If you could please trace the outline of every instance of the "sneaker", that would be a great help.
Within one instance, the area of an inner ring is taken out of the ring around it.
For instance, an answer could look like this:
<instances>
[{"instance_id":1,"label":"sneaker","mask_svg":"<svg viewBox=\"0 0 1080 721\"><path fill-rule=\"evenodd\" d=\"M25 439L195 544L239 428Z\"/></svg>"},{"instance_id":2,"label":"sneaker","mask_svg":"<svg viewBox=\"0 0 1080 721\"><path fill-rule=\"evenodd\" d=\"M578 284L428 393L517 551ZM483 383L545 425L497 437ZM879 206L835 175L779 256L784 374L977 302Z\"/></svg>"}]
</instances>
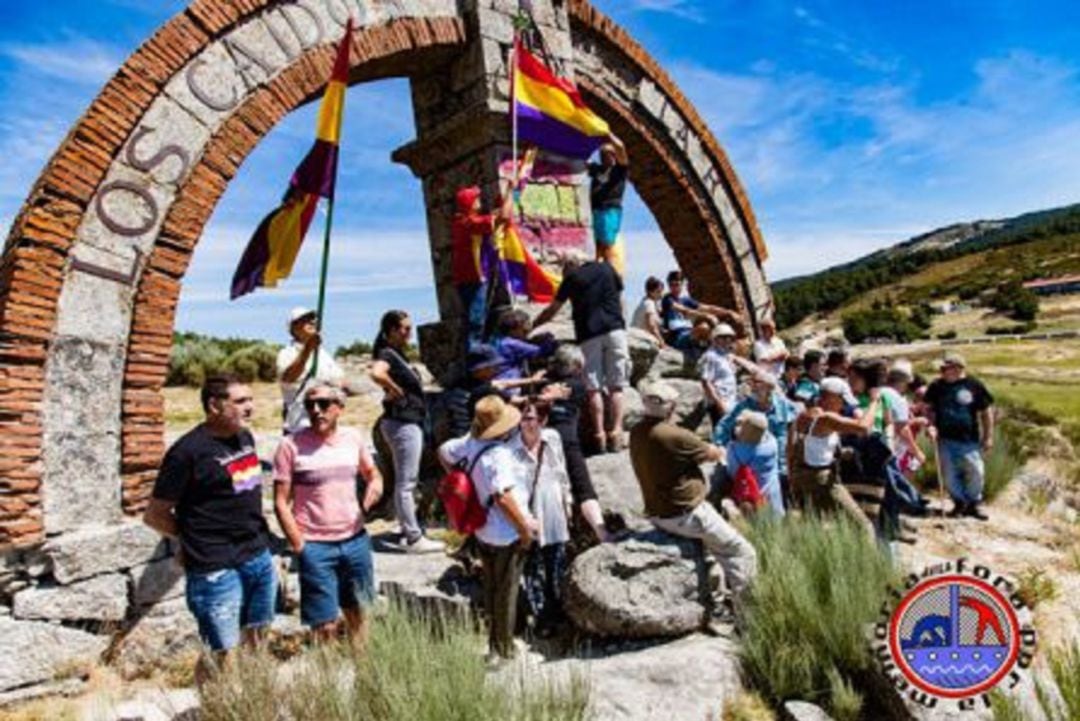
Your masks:
<instances>
[{"instance_id":1,"label":"sneaker","mask_svg":"<svg viewBox=\"0 0 1080 721\"><path fill-rule=\"evenodd\" d=\"M968 515L968 507L966 504L958 503L954 503L952 510L946 515L950 518L960 518Z\"/></svg>"},{"instance_id":2,"label":"sneaker","mask_svg":"<svg viewBox=\"0 0 1080 721\"><path fill-rule=\"evenodd\" d=\"M445 551L446 544L440 541L422 536L412 543L406 542L403 546L406 552L412 554L422 554L437 553Z\"/></svg>"},{"instance_id":3,"label":"sneaker","mask_svg":"<svg viewBox=\"0 0 1080 721\"><path fill-rule=\"evenodd\" d=\"M966 515L981 521L988 521L989 517L980 507L978 504L972 504L966 508Z\"/></svg>"}]
</instances>

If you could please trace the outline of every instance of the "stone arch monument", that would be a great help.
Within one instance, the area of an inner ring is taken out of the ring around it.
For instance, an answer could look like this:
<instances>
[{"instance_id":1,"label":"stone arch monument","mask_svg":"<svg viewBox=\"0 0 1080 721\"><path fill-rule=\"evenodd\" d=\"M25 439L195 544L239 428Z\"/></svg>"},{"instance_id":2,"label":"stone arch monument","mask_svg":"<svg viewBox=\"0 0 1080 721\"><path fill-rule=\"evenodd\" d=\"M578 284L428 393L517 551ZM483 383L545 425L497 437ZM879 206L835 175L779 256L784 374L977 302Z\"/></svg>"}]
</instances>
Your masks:
<instances>
[{"instance_id":1,"label":"stone arch monument","mask_svg":"<svg viewBox=\"0 0 1080 721\"><path fill-rule=\"evenodd\" d=\"M397 76L411 80L417 139L393 154L421 179L425 196L435 281L443 321L458 315L449 289L448 222L454 188L469 178L493 192L508 139L506 64L516 0L195 0L167 23L123 64L69 133L34 185L6 240L0 275L0 548L44 547L46 570L61 585L148 561L157 539L134 542L135 525L124 521L144 505L164 448L162 394L182 280L206 221L244 158L283 116L320 95L332 62L334 47L350 14L356 19L350 82ZM770 311L771 300L761 267L767 253L746 195L722 149L689 102L655 61L621 29L584 0L533 0L531 11L553 57L576 78L586 98L626 142L633 161L631 178L701 297L737 309L751 328ZM125 565L105 561L101 550L126 546ZM98 550L72 562L74 538Z\"/></svg>"}]
</instances>

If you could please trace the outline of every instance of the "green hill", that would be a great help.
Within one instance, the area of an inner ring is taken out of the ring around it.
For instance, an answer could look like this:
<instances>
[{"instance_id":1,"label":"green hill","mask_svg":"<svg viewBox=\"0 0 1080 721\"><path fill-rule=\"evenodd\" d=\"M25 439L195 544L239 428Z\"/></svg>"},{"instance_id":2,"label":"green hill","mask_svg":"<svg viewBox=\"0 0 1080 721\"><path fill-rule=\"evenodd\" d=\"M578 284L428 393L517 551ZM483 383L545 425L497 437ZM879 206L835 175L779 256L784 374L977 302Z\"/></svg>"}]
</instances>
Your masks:
<instances>
[{"instance_id":1,"label":"green hill","mask_svg":"<svg viewBox=\"0 0 1080 721\"><path fill-rule=\"evenodd\" d=\"M847 306L869 305L873 303L914 305L941 298L970 299L1010 283L1019 283L1039 277L1056 276L1080 272L1080 204L1030 213L1004 220L956 224L927 233L845 264L811 275L782 280L772 285L779 328L791 327L814 313L829 313Z\"/></svg>"}]
</instances>

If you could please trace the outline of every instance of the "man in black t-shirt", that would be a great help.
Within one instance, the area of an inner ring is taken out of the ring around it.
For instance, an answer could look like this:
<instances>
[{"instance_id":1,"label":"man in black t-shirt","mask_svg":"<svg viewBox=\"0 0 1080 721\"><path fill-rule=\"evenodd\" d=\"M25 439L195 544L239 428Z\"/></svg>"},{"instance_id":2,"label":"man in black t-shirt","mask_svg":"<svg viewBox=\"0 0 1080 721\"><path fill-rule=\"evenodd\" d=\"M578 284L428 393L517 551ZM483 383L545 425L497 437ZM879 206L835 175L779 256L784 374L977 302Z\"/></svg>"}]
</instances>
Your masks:
<instances>
[{"instance_id":1,"label":"man in black t-shirt","mask_svg":"<svg viewBox=\"0 0 1080 721\"><path fill-rule=\"evenodd\" d=\"M596 250L596 259L611 263L614 259L614 248L621 225L622 211L622 202L627 180L629 159L624 145L618 137L612 134L600 149L601 163L588 163L587 169L590 179L590 201Z\"/></svg>"},{"instance_id":2,"label":"man in black t-shirt","mask_svg":"<svg viewBox=\"0 0 1080 721\"><path fill-rule=\"evenodd\" d=\"M932 425L929 431L932 437L936 437L943 483L949 491L955 505L950 515L954 517L968 516L983 520L989 519L980 508L983 492L985 474L982 453L989 452L993 446L994 421L992 409L993 397L982 383L966 374L965 360L958 353L948 353L940 363L941 377L930 384L924 398L929 408Z\"/></svg>"},{"instance_id":3,"label":"man in black t-shirt","mask_svg":"<svg viewBox=\"0 0 1080 721\"><path fill-rule=\"evenodd\" d=\"M564 260L564 276L554 301L539 314L534 325L538 327L551 320L567 301L571 303L576 342L580 345L585 358L585 372L589 408L596 446L601 450L619 451L626 446L623 428L623 389L629 384L630 360L621 302L622 280L609 263L584 261L582 255L570 253ZM603 394L605 390L610 398L611 414L610 431L605 434Z\"/></svg>"},{"instance_id":4,"label":"man in black t-shirt","mask_svg":"<svg viewBox=\"0 0 1080 721\"><path fill-rule=\"evenodd\" d=\"M207 419L172 444L163 461L143 521L165 536L180 539L180 558L186 573L187 605L197 620L201 638L214 652L226 653L240 642L242 629L245 643L257 640L258 632L272 622L276 595L276 577L268 548L269 534L262 512L262 471L251 432L247 428L254 409L250 388L231 375L209 377L202 388L201 399ZM208 669L200 665L196 673L203 679Z\"/></svg>"}]
</instances>

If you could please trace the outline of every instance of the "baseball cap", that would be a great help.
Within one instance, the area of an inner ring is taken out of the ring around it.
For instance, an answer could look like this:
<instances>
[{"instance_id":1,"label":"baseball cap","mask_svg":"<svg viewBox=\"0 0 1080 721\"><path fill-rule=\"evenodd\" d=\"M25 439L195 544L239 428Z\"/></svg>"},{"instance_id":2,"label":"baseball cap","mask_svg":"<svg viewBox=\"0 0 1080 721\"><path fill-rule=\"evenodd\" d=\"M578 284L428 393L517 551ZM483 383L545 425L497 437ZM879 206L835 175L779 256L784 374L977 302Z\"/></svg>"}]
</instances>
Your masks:
<instances>
[{"instance_id":1,"label":"baseball cap","mask_svg":"<svg viewBox=\"0 0 1080 721\"><path fill-rule=\"evenodd\" d=\"M711 336L712 338L725 337L734 337L737 335L732 326L726 323L719 323L712 331Z\"/></svg>"},{"instance_id":2,"label":"baseball cap","mask_svg":"<svg viewBox=\"0 0 1080 721\"><path fill-rule=\"evenodd\" d=\"M317 314L315 310L302 306L296 306L290 312L287 324L287 329L291 330L293 324L299 320L309 316L316 316Z\"/></svg>"},{"instance_id":3,"label":"baseball cap","mask_svg":"<svg viewBox=\"0 0 1080 721\"><path fill-rule=\"evenodd\" d=\"M640 390L646 415L663 418L667 416L669 410L669 405L678 399L679 395L678 391L669 384L662 381L655 381L643 386Z\"/></svg>"},{"instance_id":4,"label":"baseball cap","mask_svg":"<svg viewBox=\"0 0 1080 721\"><path fill-rule=\"evenodd\" d=\"M914 372L912 364L909 360L903 359L897 359L892 365L889 370L890 375L891 374L901 375L909 381L914 378Z\"/></svg>"},{"instance_id":5,"label":"baseball cap","mask_svg":"<svg viewBox=\"0 0 1080 721\"><path fill-rule=\"evenodd\" d=\"M943 368L951 365L966 368L966 363L964 357L958 353L954 352L950 352L945 354L941 361L940 360L939 368Z\"/></svg>"},{"instance_id":6,"label":"baseball cap","mask_svg":"<svg viewBox=\"0 0 1080 721\"><path fill-rule=\"evenodd\" d=\"M838 377L830 377L823 378L820 384L820 391L824 393L828 393L839 396L844 396L848 391L849 387L846 381Z\"/></svg>"}]
</instances>

